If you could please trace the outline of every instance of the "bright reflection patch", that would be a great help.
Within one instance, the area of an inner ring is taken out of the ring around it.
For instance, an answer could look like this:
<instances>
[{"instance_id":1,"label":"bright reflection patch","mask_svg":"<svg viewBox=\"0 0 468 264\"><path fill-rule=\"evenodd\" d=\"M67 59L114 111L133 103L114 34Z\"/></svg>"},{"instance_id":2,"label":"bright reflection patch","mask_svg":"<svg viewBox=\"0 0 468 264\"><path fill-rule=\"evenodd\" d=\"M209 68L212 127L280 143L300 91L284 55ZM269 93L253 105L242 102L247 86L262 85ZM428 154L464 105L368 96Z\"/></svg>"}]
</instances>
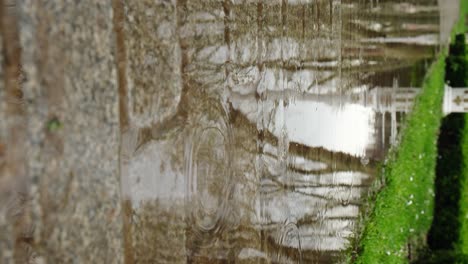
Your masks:
<instances>
[{"instance_id":1,"label":"bright reflection patch","mask_svg":"<svg viewBox=\"0 0 468 264\"><path fill-rule=\"evenodd\" d=\"M353 104L349 104L338 107L324 103L307 101L296 100L285 108L279 107L275 116L275 122L274 133L277 137L284 126L290 142L295 142L314 147L322 147L328 150L335 151L340 151L349 154L359 156L364 156L368 147L374 142L372 137L374 134L374 113L372 109L361 105Z\"/></svg>"}]
</instances>

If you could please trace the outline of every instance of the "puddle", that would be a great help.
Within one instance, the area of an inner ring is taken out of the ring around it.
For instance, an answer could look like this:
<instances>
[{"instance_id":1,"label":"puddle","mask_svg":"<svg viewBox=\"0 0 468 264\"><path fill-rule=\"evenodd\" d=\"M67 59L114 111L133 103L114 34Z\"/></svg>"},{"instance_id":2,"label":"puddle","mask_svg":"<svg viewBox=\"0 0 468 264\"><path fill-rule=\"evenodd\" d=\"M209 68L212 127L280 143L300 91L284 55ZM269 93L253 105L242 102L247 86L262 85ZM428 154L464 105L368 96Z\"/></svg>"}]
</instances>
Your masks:
<instances>
[{"instance_id":1,"label":"puddle","mask_svg":"<svg viewBox=\"0 0 468 264\"><path fill-rule=\"evenodd\" d=\"M439 47L439 10L436 2L422 5L389 0L382 4L372 1L345 4L340 1L259 1L212 2L208 1L180 1L176 7L176 22L169 20L167 32L178 32L181 60L168 63L181 63L181 81L179 110L163 123L176 124L176 129L163 124L153 126L153 139L145 143L144 150L130 159L130 175L133 184L132 201L136 214L151 215L147 220L159 225L184 226L184 237L168 238L172 229L156 230L134 228L139 232L165 247L152 252L152 256L164 259L173 248L165 248L166 238L173 240L168 246L173 247L191 263L219 263L229 261L244 263L335 263L352 236L361 205L376 174L376 165L382 161L387 151L397 140L401 122L410 110L424 75ZM135 247L148 248L149 241L140 237ZM160 219L159 214L173 214L169 222ZM148 213L146 207L157 203L158 209Z\"/></svg>"}]
</instances>

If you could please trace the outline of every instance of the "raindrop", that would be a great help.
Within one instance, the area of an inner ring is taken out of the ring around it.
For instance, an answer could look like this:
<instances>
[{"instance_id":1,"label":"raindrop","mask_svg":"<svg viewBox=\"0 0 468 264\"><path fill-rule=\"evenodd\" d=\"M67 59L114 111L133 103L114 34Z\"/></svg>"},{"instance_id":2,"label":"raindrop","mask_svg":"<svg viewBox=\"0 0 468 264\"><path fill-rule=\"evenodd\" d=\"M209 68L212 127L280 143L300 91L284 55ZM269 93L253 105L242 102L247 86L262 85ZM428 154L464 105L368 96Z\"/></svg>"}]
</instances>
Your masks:
<instances>
[{"instance_id":1,"label":"raindrop","mask_svg":"<svg viewBox=\"0 0 468 264\"><path fill-rule=\"evenodd\" d=\"M227 203L229 191L231 186L229 174L225 137L223 133L219 128L214 127L210 127L202 130L194 136L192 140L187 146L188 155L187 164L188 181L187 198L191 205L189 211L194 222L194 226L198 231L203 232L211 230L219 229L223 219L226 217L228 208Z\"/></svg>"},{"instance_id":2,"label":"raindrop","mask_svg":"<svg viewBox=\"0 0 468 264\"><path fill-rule=\"evenodd\" d=\"M350 203L350 199L349 198L345 198L341 200L341 205L344 206L348 206Z\"/></svg>"},{"instance_id":3,"label":"raindrop","mask_svg":"<svg viewBox=\"0 0 468 264\"><path fill-rule=\"evenodd\" d=\"M294 220L286 219L284 223L280 227L276 237L276 241L279 245L291 247L296 249L299 258L298 263L302 263L302 256L301 239L300 235L299 230ZM279 262L284 259L285 256L283 256L284 252L278 251L276 254L276 260Z\"/></svg>"},{"instance_id":4,"label":"raindrop","mask_svg":"<svg viewBox=\"0 0 468 264\"><path fill-rule=\"evenodd\" d=\"M362 157L360 160L362 165L366 166L367 165L369 164L369 158L365 157Z\"/></svg>"}]
</instances>

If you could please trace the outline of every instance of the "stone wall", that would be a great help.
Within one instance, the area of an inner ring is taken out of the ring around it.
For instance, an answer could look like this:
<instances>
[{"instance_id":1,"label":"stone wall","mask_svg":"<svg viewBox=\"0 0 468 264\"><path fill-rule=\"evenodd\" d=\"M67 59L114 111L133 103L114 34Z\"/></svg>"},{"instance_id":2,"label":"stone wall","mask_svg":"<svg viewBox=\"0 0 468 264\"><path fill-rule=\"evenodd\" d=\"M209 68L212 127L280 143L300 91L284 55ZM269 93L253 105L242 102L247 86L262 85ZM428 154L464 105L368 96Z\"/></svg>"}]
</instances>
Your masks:
<instances>
[{"instance_id":1,"label":"stone wall","mask_svg":"<svg viewBox=\"0 0 468 264\"><path fill-rule=\"evenodd\" d=\"M40 263L119 263L123 261L122 239L121 232L122 228L118 168L119 119L118 107L117 76L115 57L115 35L112 21L113 13L111 0L99 1L84 1L40 0L6 1L2 2L3 38L13 23L17 23L20 51L16 67L20 70L21 107L25 107L20 119L11 116L9 120L21 120L22 133L16 145L6 144L8 155L19 147L24 148L22 159L7 159L7 168L25 168L25 175L0 175L2 182L9 176L15 180L6 197L1 196L2 220L12 222L12 209L21 211L22 222L21 231L11 231L7 237L2 236L0 246L0 262L4 263L33 261ZM12 122L7 123L1 122L1 135L0 144L16 134ZM11 82L5 81L1 85L7 84L7 91L11 90ZM3 103L8 102L4 94L0 94ZM11 112L0 111L3 115ZM2 195L7 193L0 190Z\"/></svg>"}]
</instances>

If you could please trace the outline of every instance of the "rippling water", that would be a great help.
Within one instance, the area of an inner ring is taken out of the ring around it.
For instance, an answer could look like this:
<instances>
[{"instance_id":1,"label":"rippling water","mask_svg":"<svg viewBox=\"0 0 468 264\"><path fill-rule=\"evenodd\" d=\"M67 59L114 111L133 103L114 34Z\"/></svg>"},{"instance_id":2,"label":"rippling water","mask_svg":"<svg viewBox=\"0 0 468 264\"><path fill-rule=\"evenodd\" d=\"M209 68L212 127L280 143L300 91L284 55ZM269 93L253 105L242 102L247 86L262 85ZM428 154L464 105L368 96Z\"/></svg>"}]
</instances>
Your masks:
<instances>
[{"instance_id":1,"label":"rippling water","mask_svg":"<svg viewBox=\"0 0 468 264\"><path fill-rule=\"evenodd\" d=\"M354 235L359 212L366 194L389 147L397 142L400 123L411 106L426 71L439 47L439 9L436 1L191 1L161 2L152 16L140 12L141 8L137 3L128 4L128 15L135 21L134 30L157 20L156 48L139 61L147 61L149 66L138 66L139 74L153 74L158 82L142 94L136 76L130 91L143 99L152 94L151 100L134 101L132 116L139 124L129 160L128 188L135 219L132 227L135 255L140 260L156 259L160 262L217 263L335 263Z\"/></svg>"},{"instance_id":2,"label":"rippling water","mask_svg":"<svg viewBox=\"0 0 468 264\"><path fill-rule=\"evenodd\" d=\"M355 235L360 211L388 150L398 143L401 124L418 94L424 76L435 55L448 38L452 21L447 18L447 0L154 0L53 1L10 1L5 0L1 9L0 73L5 82L0 82L0 121L0 150L0 262L10 263L13 258L33 259L43 263L337 263Z\"/></svg>"}]
</instances>

